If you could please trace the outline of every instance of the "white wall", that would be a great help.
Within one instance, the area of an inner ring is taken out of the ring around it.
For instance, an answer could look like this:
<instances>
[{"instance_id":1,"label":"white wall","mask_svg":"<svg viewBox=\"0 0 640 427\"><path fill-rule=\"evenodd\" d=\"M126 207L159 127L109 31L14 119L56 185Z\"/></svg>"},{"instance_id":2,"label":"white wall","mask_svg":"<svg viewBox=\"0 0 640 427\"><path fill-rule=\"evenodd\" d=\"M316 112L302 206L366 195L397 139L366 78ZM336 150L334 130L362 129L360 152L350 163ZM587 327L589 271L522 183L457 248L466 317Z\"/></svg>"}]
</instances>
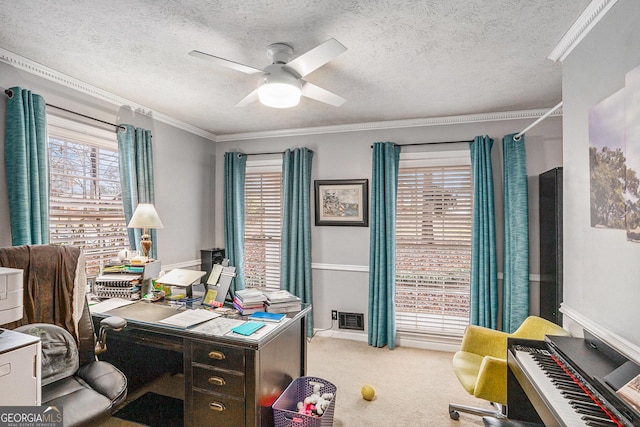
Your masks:
<instances>
[{"instance_id":1,"label":"white wall","mask_svg":"<svg viewBox=\"0 0 640 427\"><path fill-rule=\"evenodd\" d=\"M474 136L487 134L495 139L493 152L496 199L496 214L498 225L499 266L502 265L502 180L502 137L506 134L520 131L534 120L526 119L424 127L351 132L219 142L215 146L216 166L216 188L215 205L222 207L223 171L223 160L225 151L241 151L247 153L279 152L285 149L306 146L314 151L312 179L371 179L371 143L378 141L391 141L401 144L471 140ZM369 243L369 228L357 227L346 227L314 226L312 221L313 298L316 329L331 328L330 311L365 313L365 329L367 324ZM561 118L551 117L534 128L526 135L528 172L530 185L531 257L531 272L535 277L539 272L537 174L562 165L562 149ZM215 232L217 246L224 246L222 214L221 209L215 209ZM405 147L402 152L447 149L444 145ZM537 283L532 283L532 313L538 313L537 292Z\"/></svg>"},{"instance_id":2,"label":"white wall","mask_svg":"<svg viewBox=\"0 0 640 427\"><path fill-rule=\"evenodd\" d=\"M640 330L637 326L640 295L640 244L627 242L624 230L597 229L590 227L590 209L588 112L593 106L624 87L625 73L640 65L640 26L640 8L637 0L619 0L563 62L564 137L564 292L565 310L587 322L592 322L636 346L640 346ZM640 141L628 141L627 144L640 144Z\"/></svg>"},{"instance_id":3,"label":"white wall","mask_svg":"<svg viewBox=\"0 0 640 427\"><path fill-rule=\"evenodd\" d=\"M192 261L200 257L200 248L212 247L213 237L211 190L213 186L212 141L171 126L123 106L117 106L15 68L5 63L0 63L0 87L1 91L17 85L43 96L46 102L64 108L112 123L126 123L151 130L153 137L156 201L156 208L166 228L158 230L158 257L163 265ZM0 246L11 246L7 185L3 148L0 152ZM0 135L4 136L5 128L6 102L0 103ZM74 116L67 116L77 120L84 120ZM93 126L97 122L89 121Z\"/></svg>"}]
</instances>

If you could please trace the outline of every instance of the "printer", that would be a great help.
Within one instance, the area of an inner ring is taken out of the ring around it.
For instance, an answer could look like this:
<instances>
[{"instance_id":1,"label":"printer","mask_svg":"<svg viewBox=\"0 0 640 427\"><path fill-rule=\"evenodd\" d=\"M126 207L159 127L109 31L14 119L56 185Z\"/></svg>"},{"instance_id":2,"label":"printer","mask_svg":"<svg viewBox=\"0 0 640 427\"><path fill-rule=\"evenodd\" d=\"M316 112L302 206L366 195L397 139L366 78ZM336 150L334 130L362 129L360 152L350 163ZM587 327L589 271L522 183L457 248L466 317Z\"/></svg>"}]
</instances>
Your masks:
<instances>
[{"instance_id":1,"label":"printer","mask_svg":"<svg viewBox=\"0 0 640 427\"><path fill-rule=\"evenodd\" d=\"M0 267L0 325L16 321L22 319L23 315L23 271L20 269Z\"/></svg>"}]
</instances>

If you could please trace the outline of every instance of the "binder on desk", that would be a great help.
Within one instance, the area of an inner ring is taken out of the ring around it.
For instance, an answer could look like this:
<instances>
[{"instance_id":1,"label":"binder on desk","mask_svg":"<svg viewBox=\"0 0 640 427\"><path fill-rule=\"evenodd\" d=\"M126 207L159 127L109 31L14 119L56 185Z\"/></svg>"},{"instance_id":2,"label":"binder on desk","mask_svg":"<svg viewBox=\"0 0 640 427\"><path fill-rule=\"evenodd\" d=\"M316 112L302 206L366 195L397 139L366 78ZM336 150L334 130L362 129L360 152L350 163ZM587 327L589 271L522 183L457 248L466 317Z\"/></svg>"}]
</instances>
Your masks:
<instances>
[{"instance_id":1,"label":"binder on desk","mask_svg":"<svg viewBox=\"0 0 640 427\"><path fill-rule=\"evenodd\" d=\"M131 300L137 300L141 298L140 280L141 276L138 274L104 274L96 278L96 284L95 295L99 298L121 298Z\"/></svg>"}]
</instances>

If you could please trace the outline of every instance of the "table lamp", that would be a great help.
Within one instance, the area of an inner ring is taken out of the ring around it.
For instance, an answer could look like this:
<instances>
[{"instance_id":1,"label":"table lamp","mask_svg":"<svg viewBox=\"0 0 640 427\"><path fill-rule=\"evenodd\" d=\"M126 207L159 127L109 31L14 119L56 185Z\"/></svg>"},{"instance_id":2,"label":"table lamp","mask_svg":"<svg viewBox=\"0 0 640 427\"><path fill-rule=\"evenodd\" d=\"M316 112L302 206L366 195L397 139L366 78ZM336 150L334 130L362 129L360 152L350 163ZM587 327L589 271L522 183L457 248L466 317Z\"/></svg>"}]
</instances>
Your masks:
<instances>
[{"instance_id":1,"label":"table lamp","mask_svg":"<svg viewBox=\"0 0 640 427\"><path fill-rule=\"evenodd\" d=\"M130 221L127 227L130 228L142 228L143 232L141 239L140 245L143 257L147 257L151 248L152 242L148 233L149 228L163 228L163 225L153 205L148 203L139 203L136 208Z\"/></svg>"}]
</instances>

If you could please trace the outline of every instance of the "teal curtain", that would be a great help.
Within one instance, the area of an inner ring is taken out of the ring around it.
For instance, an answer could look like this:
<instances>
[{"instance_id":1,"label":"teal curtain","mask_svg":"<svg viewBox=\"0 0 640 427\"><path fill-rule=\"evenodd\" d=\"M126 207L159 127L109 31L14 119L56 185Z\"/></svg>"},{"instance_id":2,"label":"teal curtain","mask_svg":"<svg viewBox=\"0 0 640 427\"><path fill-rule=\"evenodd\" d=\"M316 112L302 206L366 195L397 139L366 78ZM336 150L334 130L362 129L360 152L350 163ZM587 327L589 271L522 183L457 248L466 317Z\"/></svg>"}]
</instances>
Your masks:
<instances>
[{"instance_id":1,"label":"teal curtain","mask_svg":"<svg viewBox=\"0 0 640 427\"><path fill-rule=\"evenodd\" d=\"M226 152L224 156L224 199L223 203L224 217L224 229L225 253L231 265L236 267L236 278L232 281L231 288L231 292L245 288L244 273L244 214L245 192L246 155L236 152Z\"/></svg>"},{"instance_id":2,"label":"teal curtain","mask_svg":"<svg viewBox=\"0 0 640 427\"><path fill-rule=\"evenodd\" d=\"M486 136L477 136L470 144L473 184L473 215L471 261L470 296L471 294L470 320L471 324L497 329L498 307L497 265L493 175L492 169L491 151L494 140Z\"/></svg>"},{"instance_id":3,"label":"teal curtain","mask_svg":"<svg viewBox=\"0 0 640 427\"><path fill-rule=\"evenodd\" d=\"M5 139L5 163L8 192L12 246L24 245L49 244L49 176L46 113L46 102L41 96L14 86L7 101Z\"/></svg>"},{"instance_id":4,"label":"teal curtain","mask_svg":"<svg viewBox=\"0 0 640 427\"><path fill-rule=\"evenodd\" d=\"M126 223L129 222L138 203L148 203L155 204L155 197L153 167L153 155L151 131L125 124L119 126L117 134L122 196ZM137 228L128 228L128 234L131 247L135 250L140 250L140 243L142 230ZM152 245L149 256L158 259L156 230L150 228L149 233L152 241Z\"/></svg>"},{"instance_id":5,"label":"teal curtain","mask_svg":"<svg viewBox=\"0 0 640 427\"><path fill-rule=\"evenodd\" d=\"M525 141L524 135L518 140L514 139L515 134L503 136L504 176L504 224L505 228L504 237L503 322L503 331L512 332L516 330L529 314L529 241L528 218L528 194Z\"/></svg>"},{"instance_id":6,"label":"teal curtain","mask_svg":"<svg viewBox=\"0 0 640 427\"><path fill-rule=\"evenodd\" d=\"M370 229L369 294L368 319L368 342L370 346L381 347L387 345L392 350L395 346L395 270L396 254L395 250L396 208L400 146L390 142L375 142L373 146Z\"/></svg>"},{"instance_id":7,"label":"teal curtain","mask_svg":"<svg viewBox=\"0 0 640 427\"><path fill-rule=\"evenodd\" d=\"M280 285L281 289L285 289L301 298L302 302L312 304L311 242L311 212L310 203L311 176L313 151L303 147L292 150L288 149L283 153L282 178L283 182L282 206L283 212L281 240L281 262ZM313 333L313 312L307 316L307 336L311 337Z\"/></svg>"}]
</instances>

